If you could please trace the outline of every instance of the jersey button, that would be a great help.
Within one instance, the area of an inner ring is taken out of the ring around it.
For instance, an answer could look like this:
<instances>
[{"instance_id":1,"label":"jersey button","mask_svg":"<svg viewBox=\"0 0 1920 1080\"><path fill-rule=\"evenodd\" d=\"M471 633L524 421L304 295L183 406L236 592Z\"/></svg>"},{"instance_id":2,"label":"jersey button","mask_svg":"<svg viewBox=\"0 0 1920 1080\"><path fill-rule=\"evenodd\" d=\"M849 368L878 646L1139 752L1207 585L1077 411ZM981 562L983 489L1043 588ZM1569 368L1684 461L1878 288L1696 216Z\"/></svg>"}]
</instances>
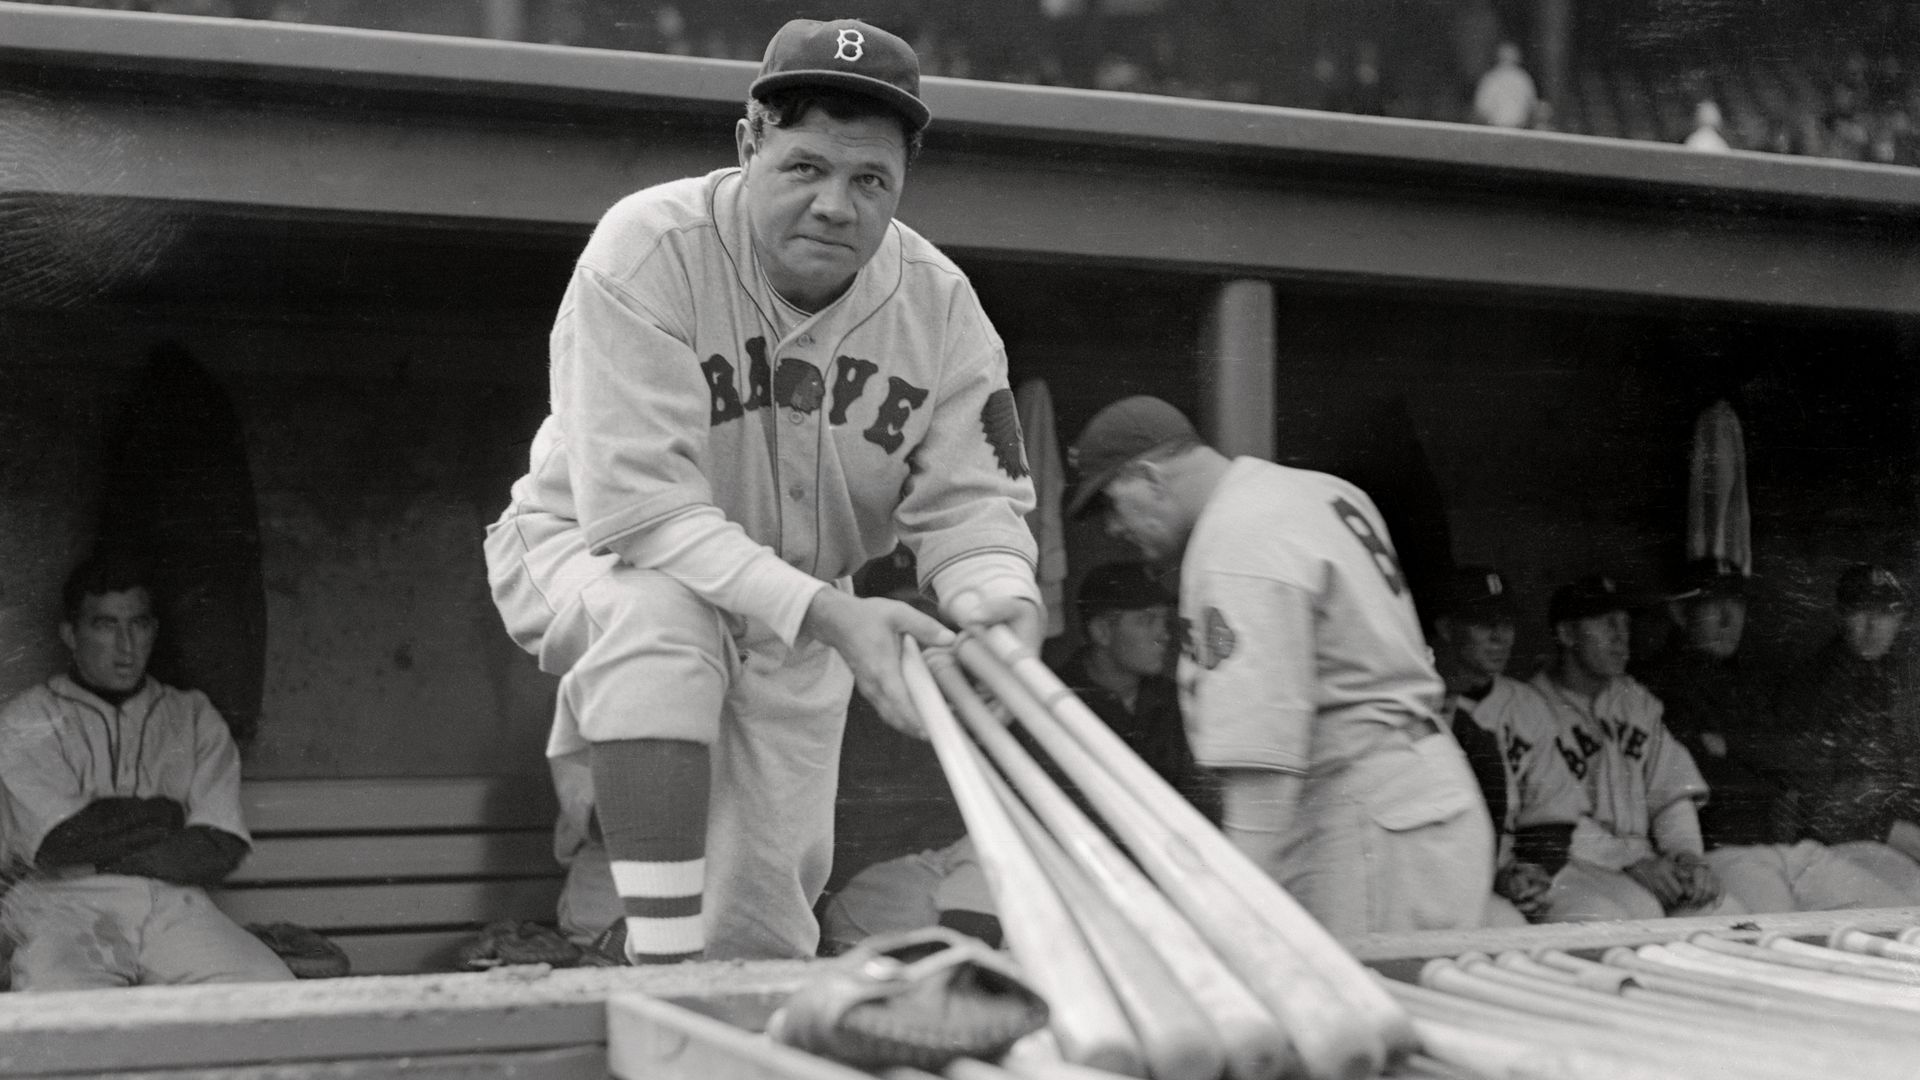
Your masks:
<instances>
[{"instance_id":1,"label":"jersey button","mask_svg":"<svg viewBox=\"0 0 1920 1080\"><path fill-rule=\"evenodd\" d=\"M809 347L813 345L814 341L813 337L809 334L803 334L797 339L799 344L805 347Z\"/></svg>"},{"instance_id":2,"label":"jersey button","mask_svg":"<svg viewBox=\"0 0 1920 1080\"><path fill-rule=\"evenodd\" d=\"M795 409L790 411L790 423L794 425L798 425L804 422L806 418L806 414L802 410Z\"/></svg>"},{"instance_id":3,"label":"jersey button","mask_svg":"<svg viewBox=\"0 0 1920 1080\"><path fill-rule=\"evenodd\" d=\"M804 499L805 495L805 488L801 485L797 483L789 487L788 492L789 497L796 501L800 501Z\"/></svg>"}]
</instances>

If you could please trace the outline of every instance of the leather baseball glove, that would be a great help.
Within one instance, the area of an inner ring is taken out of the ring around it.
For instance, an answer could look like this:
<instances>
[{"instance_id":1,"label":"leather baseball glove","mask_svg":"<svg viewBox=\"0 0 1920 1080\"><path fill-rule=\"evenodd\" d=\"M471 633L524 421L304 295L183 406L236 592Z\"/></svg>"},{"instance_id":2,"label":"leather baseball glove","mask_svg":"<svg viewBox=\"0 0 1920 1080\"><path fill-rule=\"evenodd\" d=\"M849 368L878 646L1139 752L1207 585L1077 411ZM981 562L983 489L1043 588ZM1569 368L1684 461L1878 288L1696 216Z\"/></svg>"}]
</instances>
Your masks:
<instances>
[{"instance_id":1,"label":"leather baseball glove","mask_svg":"<svg viewBox=\"0 0 1920 1080\"><path fill-rule=\"evenodd\" d=\"M1047 1024L1047 1004L1029 988L1006 957L977 940L939 926L870 938L837 960L832 972L796 991L769 1021L768 1034L778 1041L861 1068L908 1066L936 1072L958 1057L990 1059L1000 1056L1016 1041Z\"/></svg>"}]
</instances>

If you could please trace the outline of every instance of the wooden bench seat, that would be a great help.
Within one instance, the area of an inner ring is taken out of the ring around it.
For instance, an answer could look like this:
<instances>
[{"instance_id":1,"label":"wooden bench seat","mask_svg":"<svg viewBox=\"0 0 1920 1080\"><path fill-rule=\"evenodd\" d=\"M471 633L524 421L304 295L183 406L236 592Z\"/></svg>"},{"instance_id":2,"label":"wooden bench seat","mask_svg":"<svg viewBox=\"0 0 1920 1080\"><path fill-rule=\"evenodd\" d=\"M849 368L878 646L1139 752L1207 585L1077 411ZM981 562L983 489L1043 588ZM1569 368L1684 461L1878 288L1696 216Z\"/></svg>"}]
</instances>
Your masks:
<instances>
[{"instance_id":1,"label":"wooden bench seat","mask_svg":"<svg viewBox=\"0 0 1920 1080\"><path fill-rule=\"evenodd\" d=\"M249 781L242 785L243 813L255 840L252 854L214 896L220 907L241 923L290 922L319 931L340 945L351 959L353 974L391 974L453 970L456 950L487 922L506 919L552 923L564 872L552 855L551 836L556 807L546 776L482 777Z\"/></svg>"}]
</instances>

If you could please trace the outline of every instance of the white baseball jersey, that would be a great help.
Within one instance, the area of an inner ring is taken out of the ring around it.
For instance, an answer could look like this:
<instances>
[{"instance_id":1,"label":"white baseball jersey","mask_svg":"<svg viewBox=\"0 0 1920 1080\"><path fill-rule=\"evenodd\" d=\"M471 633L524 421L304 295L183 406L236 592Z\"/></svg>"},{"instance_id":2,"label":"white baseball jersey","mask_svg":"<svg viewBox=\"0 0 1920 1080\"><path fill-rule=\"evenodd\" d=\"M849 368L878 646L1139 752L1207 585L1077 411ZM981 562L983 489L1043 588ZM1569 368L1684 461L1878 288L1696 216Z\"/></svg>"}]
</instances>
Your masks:
<instances>
[{"instance_id":1,"label":"white baseball jersey","mask_svg":"<svg viewBox=\"0 0 1920 1080\"><path fill-rule=\"evenodd\" d=\"M1487 694L1477 701L1457 696L1450 699L1450 709L1465 710L1478 727L1494 735L1501 751L1506 792L1506 819L1498 824L1504 839L1519 829L1536 825L1572 825L1588 814L1589 802L1585 789L1572 774L1554 744L1559 728L1553 711L1534 687L1504 675L1496 675Z\"/></svg>"},{"instance_id":2,"label":"white baseball jersey","mask_svg":"<svg viewBox=\"0 0 1920 1080\"><path fill-rule=\"evenodd\" d=\"M1575 839L1575 856L1603 866L1622 867L1656 852L1652 824L1661 812L1678 801L1703 802L1709 790L1689 752L1664 728L1662 703L1638 681L1627 675L1616 676L1591 701L1559 685L1545 670L1531 682L1552 710L1558 726L1553 746L1575 778L1584 785L1592 806L1592 821L1612 837L1605 853L1596 853L1579 833Z\"/></svg>"},{"instance_id":3,"label":"white baseball jersey","mask_svg":"<svg viewBox=\"0 0 1920 1080\"><path fill-rule=\"evenodd\" d=\"M6 857L28 863L53 828L100 798L165 796L184 806L187 825L206 825L249 840L240 812L240 758L225 723L203 693L170 688L151 678L116 709L63 675L57 675L9 700L0 710L0 835Z\"/></svg>"},{"instance_id":4,"label":"white baseball jersey","mask_svg":"<svg viewBox=\"0 0 1920 1080\"><path fill-rule=\"evenodd\" d=\"M1181 563L1180 610L1185 638L1179 673L1183 707L1196 760L1207 767L1275 769L1303 774L1335 771L1399 730L1429 729L1444 695L1385 525L1367 494L1338 477L1244 457L1234 460L1196 522Z\"/></svg>"},{"instance_id":5,"label":"white baseball jersey","mask_svg":"<svg viewBox=\"0 0 1920 1080\"><path fill-rule=\"evenodd\" d=\"M517 550L539 577L542 559L569 560L580 548L668 572L717 608L761 621L790 643L820 581L840 578L904 540L943 601L970 586L1038 598L1033 582L1034 541L1022 517L1034 504L1002 343L963 274L931 244L897 221L844 296L811 317L788 308L769 287L753 256L737 168L639 191L609 210L578 262L552 333L552 413L536 436L530 467L496 529L517 530Z\"/></svg>"}]
</instances>

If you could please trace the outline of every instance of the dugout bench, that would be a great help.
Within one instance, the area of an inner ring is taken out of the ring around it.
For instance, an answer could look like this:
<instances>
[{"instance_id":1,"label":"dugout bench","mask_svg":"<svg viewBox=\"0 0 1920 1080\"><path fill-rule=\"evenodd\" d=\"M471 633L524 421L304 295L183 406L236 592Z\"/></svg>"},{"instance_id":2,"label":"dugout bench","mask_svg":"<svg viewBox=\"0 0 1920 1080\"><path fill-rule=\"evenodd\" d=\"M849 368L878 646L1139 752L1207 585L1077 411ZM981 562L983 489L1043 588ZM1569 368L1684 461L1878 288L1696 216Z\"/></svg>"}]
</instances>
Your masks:
<instances>
[{"instance_id":1,"label":"dugout bench","mask_svg":"<svg viewBox=\"0 0 1920 1080\"><path fill-rule=\"evenodd\" d=\"M271 780L242 782L242 810L254 841L252 853L214 895L217 904L239 923L291 922L323 933L348 953L355 976L455 970L457 950L488 921L525 920L552 925L564 874L551 852L556 807L549 780L542 774L510 777Z\"/></svg>"}]
</instances>

